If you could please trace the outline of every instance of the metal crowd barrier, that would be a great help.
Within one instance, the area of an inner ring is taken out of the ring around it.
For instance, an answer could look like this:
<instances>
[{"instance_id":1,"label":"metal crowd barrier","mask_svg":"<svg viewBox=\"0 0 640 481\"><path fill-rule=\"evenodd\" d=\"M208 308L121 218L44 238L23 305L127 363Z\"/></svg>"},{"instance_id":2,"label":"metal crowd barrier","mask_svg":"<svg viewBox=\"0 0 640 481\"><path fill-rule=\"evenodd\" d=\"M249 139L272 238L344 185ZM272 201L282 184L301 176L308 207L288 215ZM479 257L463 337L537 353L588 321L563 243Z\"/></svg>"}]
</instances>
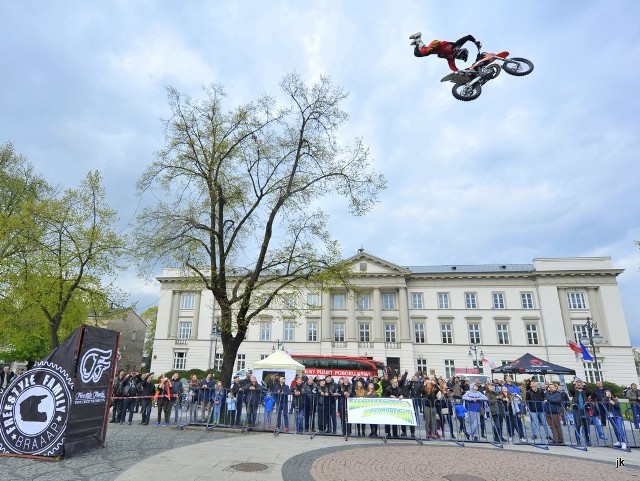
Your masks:
<instances>
[{"instance_id":1,"label":"metal crowd barrier","mask_svg":"<svg viewBox=\"0 0 640 481\"><path fill-rule=\"evenodd\" d=\"M608 403L591 402L582 407L566 402L555 404L529 401L525 404L518 400L508 403L500 401L482 401L474 402L450 398L436 399L416 398L412 399L416 420L416 426L353 424L349 422L346 398L341 395L320 396L316 394L286 395L274 394L268 391L244 391L234 396L228 388L218 392L202 389L196 399L191 399L187 391L170 401L170 415L176 427L182 429L188 426L202 426L208 429L239 428L243 431L269 431L276 435L282 433L315 436L374 437L386 442L390 439L409 440L422 444L436 440L454 443L461 446L467 443L486 443L500 448L509 443L527 445L542 449L560 445L582 450L592 447L640 448L639 432L634 425L634 419L625 419L622 413L614 411ZM152 411L147 419L155 420L165 412L158 413L159 407L146 398L140 397L119 398L113 397L113 409L135 405L140 401L151 406Z\"/></svg>"}]
</instances>

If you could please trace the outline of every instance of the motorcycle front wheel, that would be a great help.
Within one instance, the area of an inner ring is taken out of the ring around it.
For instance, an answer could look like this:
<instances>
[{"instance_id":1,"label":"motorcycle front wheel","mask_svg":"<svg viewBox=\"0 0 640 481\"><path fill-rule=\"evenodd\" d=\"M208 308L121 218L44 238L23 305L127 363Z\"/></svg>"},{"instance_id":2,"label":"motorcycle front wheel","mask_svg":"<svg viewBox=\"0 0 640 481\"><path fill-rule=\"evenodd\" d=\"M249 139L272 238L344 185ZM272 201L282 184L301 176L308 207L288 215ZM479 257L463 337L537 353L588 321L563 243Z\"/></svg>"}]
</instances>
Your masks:
<instances>
[{"instance_id":1,"label":"motorcycle front wheel","mask_svg":"<svg viewBox=\"0 0 640 481\"><path fill-rule=\"evenodd\" d=\"M533 71L534 67L533 63L527 59L516 57L505 59L502 67L504 71L511 75L518 76L524 76L529 74Z\"/></svg>"},{"instance_id":2,"label":"motorcycle front wheel","mask_svg":"<svg viewBox=\"0 0 640 481\"><path fill-rule=\"evenodd\" d=\"M457 99L463 101L469 101L474 100L480 96L482 92L481 85L478 83L472 85L459 83L461 84L455 84L452 89L452 95Z\"/></svg>"}]
</instances>

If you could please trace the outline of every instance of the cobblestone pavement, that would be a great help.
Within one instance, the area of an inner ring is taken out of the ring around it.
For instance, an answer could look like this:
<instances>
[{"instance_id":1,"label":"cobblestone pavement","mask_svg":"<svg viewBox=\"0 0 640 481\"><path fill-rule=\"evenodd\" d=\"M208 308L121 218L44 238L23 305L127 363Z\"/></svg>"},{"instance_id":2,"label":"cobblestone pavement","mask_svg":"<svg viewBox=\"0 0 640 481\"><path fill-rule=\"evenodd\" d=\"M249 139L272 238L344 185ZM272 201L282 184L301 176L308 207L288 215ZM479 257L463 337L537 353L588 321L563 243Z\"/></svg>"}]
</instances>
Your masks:
<instances>
[{"instance_id":1,"label":"cobblestone pavement","mask_svg":"<svg viewBox=\"0 0 640 481\"><path fill-rule=\"evenodd\" d=\"M612 481L640 479L640 450L624 451L608 448L594 448L586 452L563 447L553 447L547 452L528 446L509 445L502 449L493 446L468 443L463 447L438 441L430 442L422 446L410 441L392 440L386 445L379 439L346 440L341 437L317 436L313 439L303 436L254 432L242 434L238 431L208 431L198 426L179 431L169 427L141 426L135 425L109 425L105 448L57 462L5 457L0 457L0 480L73 481L79 480L100 481L134 481L159 478L168 480L197 481L228 479L239 481L354 481L384 481L397 479L452 481L519 480L572 479L576 476ZM628 461L625 467L616 468L616 459L620 456Z\"/></svg>"},{"instance_id":2,"label":"cobblestone pavement","mask_svg":"<svg viewBox=\"0 0 640 481\"><path fill-rule=\"evenodd\" d=\"M419 480L483 481L516 479L519 481L581 478L588 472L589 479L628 480L640 480L640 469L627 468L619 471L609 463L597 462L571 458L562 460L552 459L547 455L481 448L465 449L462 453L459 447L431 446L427 449L420 446L381 446L379 447L363 447L324 454L312 462L308 477L316 481L353 481L353 473L358 473L358 481L378 481L404 479Z\"/></svg>"},{"instance_id":3,"label":"cobblestone pavement","mask_svg":"<svg viewBox=\"0 0 640 481\"><path fill-rule=\"evenodd\" d=\"M172 449L203 442L223 439L235 436L238 432L207 431L201 428L178 431L173 427L165 427L109 424L104 448L58 461L46 461L13 457L0 457L0 480L23 481L112 481L130 467L152 456ZM173 479L164 476L163 479Z\"/></svg>"}]
</instances>

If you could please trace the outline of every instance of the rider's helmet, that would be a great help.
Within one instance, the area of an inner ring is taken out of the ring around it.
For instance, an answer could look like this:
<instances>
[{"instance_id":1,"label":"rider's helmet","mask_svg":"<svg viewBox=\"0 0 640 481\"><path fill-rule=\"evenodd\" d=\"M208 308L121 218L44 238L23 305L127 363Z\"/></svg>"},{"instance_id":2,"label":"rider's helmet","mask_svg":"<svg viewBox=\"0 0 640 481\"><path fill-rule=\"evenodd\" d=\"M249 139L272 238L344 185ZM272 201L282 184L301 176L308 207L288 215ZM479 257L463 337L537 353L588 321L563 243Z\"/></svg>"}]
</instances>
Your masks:
<instances>
[{"instance_id":1,"label":"rider's helmet","mask_svg":"<svg viewBox=\"0 0 640 481\"><path fill-rule=\"evenodd\" d=\"M456 51L454 57L461 60L467 63L469 51L465 48L461 48Z\"/></svg>"}]
</instances>

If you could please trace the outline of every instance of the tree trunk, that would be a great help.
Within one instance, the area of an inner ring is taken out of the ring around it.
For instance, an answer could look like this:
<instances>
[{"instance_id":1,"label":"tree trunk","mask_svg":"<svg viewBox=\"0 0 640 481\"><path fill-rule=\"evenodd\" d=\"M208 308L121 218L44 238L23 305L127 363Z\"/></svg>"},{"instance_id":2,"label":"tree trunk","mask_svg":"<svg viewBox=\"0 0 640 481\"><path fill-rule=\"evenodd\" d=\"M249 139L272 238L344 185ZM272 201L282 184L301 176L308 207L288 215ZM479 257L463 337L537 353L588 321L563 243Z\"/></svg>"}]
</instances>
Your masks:
<instances>
[{"instance_id":1,"label":"tree trunk","mask_svg":"<svg viewBox=\"0 0 640 481\"><path fill-rule=\"evenodd\" d=\"M222 335L223 359L221 371L221 380L225 388L229 388L233 381L232 376L235 371L235 363L238 351L244 337L244 333L238 333L235 337L230 335Z\"/></svg>"},{"instance_id":2,"label":"tree trunk","mask_svg":"<svg viewBox=\"0 0 640 481\"><path fill-rule=\"evenodd\" d=\"M51 322L49 323L50 337L50 344L51 350L54 350L59 344L59 340L56 325L60 324L55 322Z\"/></svg>"}]
</instances>

